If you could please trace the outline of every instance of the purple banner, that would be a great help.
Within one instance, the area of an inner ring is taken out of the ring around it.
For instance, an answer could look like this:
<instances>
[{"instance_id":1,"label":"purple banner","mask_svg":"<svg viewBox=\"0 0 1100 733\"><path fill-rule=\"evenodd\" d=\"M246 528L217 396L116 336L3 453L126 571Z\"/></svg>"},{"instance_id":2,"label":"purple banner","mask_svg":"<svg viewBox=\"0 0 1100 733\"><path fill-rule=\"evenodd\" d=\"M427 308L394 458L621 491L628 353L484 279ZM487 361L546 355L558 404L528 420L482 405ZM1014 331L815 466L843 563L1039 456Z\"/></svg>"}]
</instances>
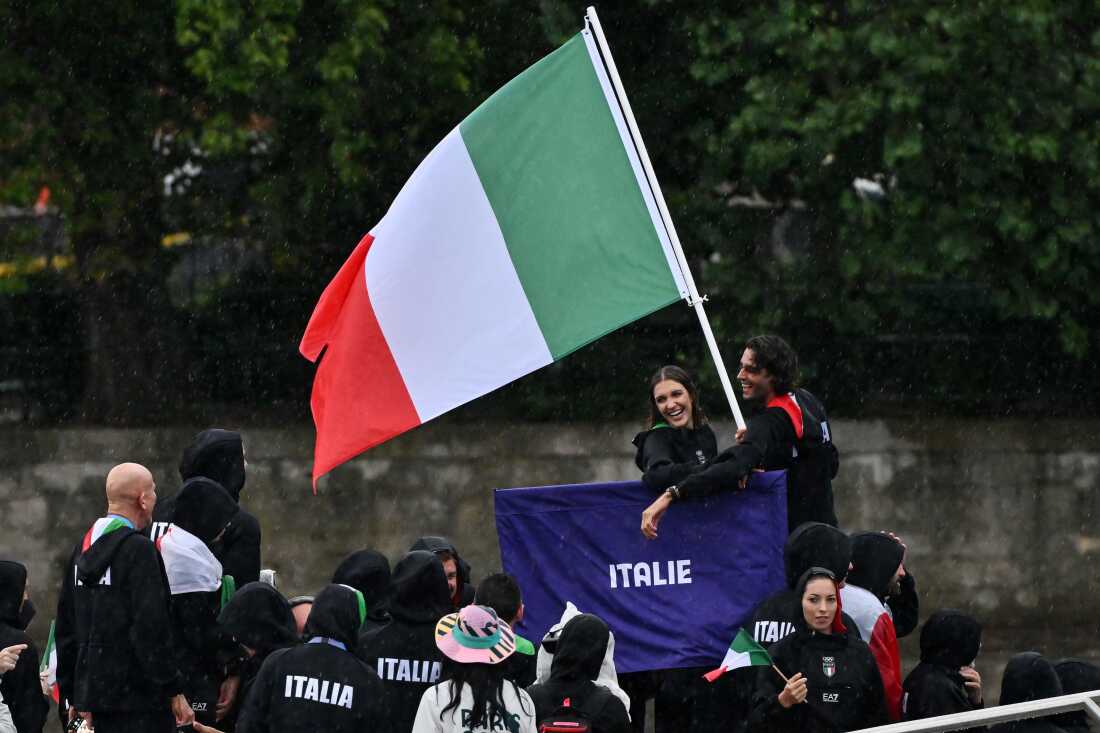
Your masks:
<instances>
[{"instance_id":1,"label":"purple banner","mask_svg":"<svg viewBox=\"0 0 1100 733\"><path fill-rule=\"evenodd\" d=\"M733 636L759 602L784 586L783 547L787 534L785 472L754 473L746 490L672 505L660 523L658 540L647 541L640 532L641 514L655 497L638 481L495 490L494 498L503 569L518 579L527 611L518 631L537 645L547 630L559 620L568 600L584 612L597 614L608 623L616 638L616 665L619 672L715 665L721 660Z\"/></svg>"}]
</instances>

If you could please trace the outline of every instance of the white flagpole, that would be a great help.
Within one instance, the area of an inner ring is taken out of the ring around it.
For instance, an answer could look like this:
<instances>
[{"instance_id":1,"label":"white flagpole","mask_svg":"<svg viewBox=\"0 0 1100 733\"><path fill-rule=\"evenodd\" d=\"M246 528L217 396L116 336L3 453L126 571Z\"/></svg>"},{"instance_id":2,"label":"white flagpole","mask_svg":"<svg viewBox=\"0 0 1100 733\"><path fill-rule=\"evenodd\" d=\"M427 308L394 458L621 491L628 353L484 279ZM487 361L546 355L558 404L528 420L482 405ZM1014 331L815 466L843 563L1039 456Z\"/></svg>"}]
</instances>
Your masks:
<instances>
[{"instance_id":1,"label":"white flagpole","mask_svg":"<svg viewBox=\"0 0 1100 733\"><path fill-rule=\"evenodd\" d=\"M689 301L697 315L726 396L738 428L745 428L745 423L713 332L703 306L705 299L699 294L646 149L597 15L594 7L589 6L586 11L586 18L594 34L605 62L608 73L629 130L637 149L642 166L653 192L658 209L669 236L671 244L689 292Z\"/></svg>"}]
</instances>

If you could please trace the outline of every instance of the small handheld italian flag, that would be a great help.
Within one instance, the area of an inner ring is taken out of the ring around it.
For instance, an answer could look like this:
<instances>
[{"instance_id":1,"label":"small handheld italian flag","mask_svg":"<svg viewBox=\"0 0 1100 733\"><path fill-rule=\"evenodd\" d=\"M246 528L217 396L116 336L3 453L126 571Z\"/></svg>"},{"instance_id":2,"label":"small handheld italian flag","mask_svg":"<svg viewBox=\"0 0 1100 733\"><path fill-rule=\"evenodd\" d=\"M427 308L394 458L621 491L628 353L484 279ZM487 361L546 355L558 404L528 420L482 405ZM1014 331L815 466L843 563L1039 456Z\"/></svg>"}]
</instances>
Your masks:
<instances>
[{"instance_id":1,"label":"small handheld italian flag","mask_svg":"<svg viewBox=\"0 0 1100 733\"><path fill-rule=\"evenodd\" d=\"M749 666L774 666L771 658L765 649L756 642L744 629L740 628L736 636L730 645L719 667L704 675L704 679L712 683L728 671Z\"/></svg>"},{"instance_id":2,"label":"small handheld italian flag","mask_svg":"<svg viewBox=\"0 0 1100 733\"><path fill-rule=\"evenodd\" d=\"M40 675L45 674L45 680L50 692L50 695L56 704L60 698L57 680L57 654L55 640L55 629L56 621L52 621L51 623L47 645L40 664Z\"/></svg>"}]
</instances>

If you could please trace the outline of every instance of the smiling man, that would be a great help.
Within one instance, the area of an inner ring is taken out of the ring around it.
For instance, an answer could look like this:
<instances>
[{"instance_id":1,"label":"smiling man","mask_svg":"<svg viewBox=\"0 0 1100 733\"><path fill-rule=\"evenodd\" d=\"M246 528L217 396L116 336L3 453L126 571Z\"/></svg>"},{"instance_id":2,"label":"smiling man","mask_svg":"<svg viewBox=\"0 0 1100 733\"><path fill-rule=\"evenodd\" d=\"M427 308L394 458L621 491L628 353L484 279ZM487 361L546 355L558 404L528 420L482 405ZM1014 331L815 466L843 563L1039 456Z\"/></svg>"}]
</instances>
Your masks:
<instances>
[{"instance_id":1,"label":"smiling man","mask_svg":"<svg viewBox=\"0 0 1100 733\"><path fill-rule=\"evenodd\" d=\"M746 342L739 366L738 377L744 399L757 410L739 433L736 444L719 454L705 470L693 474L668 489L644 511L641 530L648 539L656 539L658 522L673 502L711 495L720 491L742 489L747 476L754 470L788 470L788 527L792 529L810 520L836 526L831 482L839 466L838 452L833 444L824 405L807 390L797 388L798 362L794 351L780 336L760 335Z\"/></svg>"}]
</instances>

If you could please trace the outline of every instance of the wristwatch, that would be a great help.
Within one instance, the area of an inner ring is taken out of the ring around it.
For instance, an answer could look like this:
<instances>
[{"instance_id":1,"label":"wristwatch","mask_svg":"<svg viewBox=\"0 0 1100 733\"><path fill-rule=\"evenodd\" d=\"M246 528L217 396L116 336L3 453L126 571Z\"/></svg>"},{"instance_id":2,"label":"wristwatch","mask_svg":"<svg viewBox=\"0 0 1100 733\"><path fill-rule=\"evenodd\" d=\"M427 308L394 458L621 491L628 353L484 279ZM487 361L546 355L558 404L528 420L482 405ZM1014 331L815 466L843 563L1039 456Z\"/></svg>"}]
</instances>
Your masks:
<instances>
[{"instance_id":1,"label":"wristwatch","mask_svg":"<svg viewBox=\"0 0 1100 733\"><path fill-rule=\"evenodd\" d=\"M665 490L665 492L670 498L674 502L680 500L681 496L680 490L676 485L672 485Z\"/></svg>"}]
</instances>

